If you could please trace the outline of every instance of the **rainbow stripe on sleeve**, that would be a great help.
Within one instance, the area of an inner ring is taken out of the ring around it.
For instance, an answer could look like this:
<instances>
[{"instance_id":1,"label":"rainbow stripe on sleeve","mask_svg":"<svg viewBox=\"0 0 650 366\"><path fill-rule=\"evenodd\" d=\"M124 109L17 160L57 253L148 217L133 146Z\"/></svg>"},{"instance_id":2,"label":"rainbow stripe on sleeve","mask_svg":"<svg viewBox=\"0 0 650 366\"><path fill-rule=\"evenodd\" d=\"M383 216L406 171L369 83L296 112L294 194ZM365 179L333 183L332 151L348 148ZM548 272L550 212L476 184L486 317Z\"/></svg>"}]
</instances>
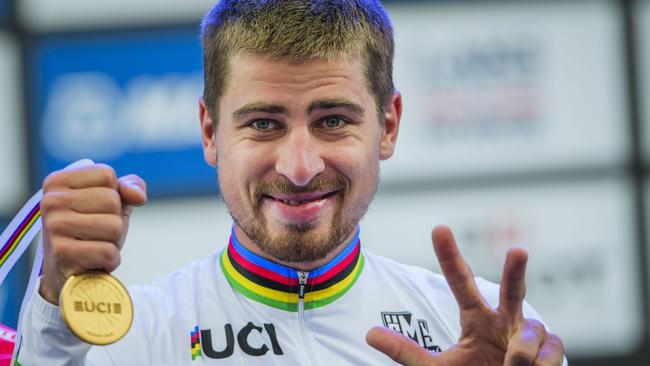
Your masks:
<instances>
[{"instance_id":1,"label":"rainbow stripe on sleeve","mask_svg":"<svg viewBox=\"0 0 650 366\"><path fill-rule=\"evenodd\" d=\"M255 254L240 244L233 233L228 246L220 255L220 266L226 278L236 291L253 300L281 310L293 312L298 311L299 292L298 271L294 269L272 262ZM334 302L346 293L358 279L364 267L364 258L361 252L357 230L355 237L345 249L325 265L309 272L304 297L304 309L308 310L318 308Z\"/></svg>"},{"instance_id":2,"label":"rainbow stripe on sleeve","mask_svg":"<svg viewBox=\"0 0 650 366\"><path fill-rule=\"evenodd\" d=\"M191 351L191 355L192 361L202 356L201 346L200 335L200 331L198 326L196 326L193 331L190 332Z\"/></svg>"},{"instance_id":3,"label":"rainbow stripe on sleeve","mask_svg":"<svg viewBox=\"0 0 650 366\"><path fill-rule=\"evenodd\" d=\"M25 235L32 227L36 223L40 216L40 202L32 208L28 214L18 226L14 231L9 238L7 242L3 243L2 248L0 248L0 268L12 254L19 244Z\"/></svg>"}]
</instances>

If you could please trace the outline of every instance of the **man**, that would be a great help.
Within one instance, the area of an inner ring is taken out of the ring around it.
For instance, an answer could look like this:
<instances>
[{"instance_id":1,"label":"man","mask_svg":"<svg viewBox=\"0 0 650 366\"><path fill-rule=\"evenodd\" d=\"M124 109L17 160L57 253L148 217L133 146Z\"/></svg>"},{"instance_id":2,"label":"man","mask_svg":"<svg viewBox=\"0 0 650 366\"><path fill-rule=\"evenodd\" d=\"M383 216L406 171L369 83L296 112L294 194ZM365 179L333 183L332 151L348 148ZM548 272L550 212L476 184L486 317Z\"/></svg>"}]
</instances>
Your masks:
<instances>
[{"instance_id":1,"label":"man","mask_svg":"<svg viewBox=\"0 0 650 366\"><path fill-rule=\"evenodd\" d=\"M40 364L136 365L153 364L376 365L397 362L407 365L562 365L564 348L558 338L547 331L532 308L523 302L526 253L519 248L508 252L501 288L474 277L459 253L449 228L435 228L431 239L446 278L382 258L360 249L358 224L370 204L378 183L379 162L394 154L402 109L402 98L392 85L393 34L387 14L377 1L241 1L223 0L205 17L202 27L206 86L199 110L205 161L219 170L219 185L234 222L230 243L223 251L145 287L130 288L136 312L131 330L122 340L105 347L92 347L78 340L63 323L57 304L63 283L71 275L94 269L114 270L119 264L119 250L124 243L132 207L146 202L146 185L134 174L118 179L110 167L99 165L53 173L44 182L43 214L45 258L39 293L32 299L21 326L25 338L18 358L23 365Z\"/></svg>"}]
</instances>

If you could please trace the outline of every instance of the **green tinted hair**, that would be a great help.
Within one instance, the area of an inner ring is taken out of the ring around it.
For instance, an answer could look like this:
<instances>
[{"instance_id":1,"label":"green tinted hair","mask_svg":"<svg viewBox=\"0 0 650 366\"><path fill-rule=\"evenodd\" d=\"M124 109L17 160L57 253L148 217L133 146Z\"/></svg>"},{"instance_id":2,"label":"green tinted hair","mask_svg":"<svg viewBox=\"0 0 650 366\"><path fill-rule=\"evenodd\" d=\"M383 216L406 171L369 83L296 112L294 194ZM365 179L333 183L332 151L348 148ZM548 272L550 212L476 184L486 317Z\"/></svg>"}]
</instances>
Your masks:
<instances>
[{"instance_id":1,"label":"green tinted hair","mask_svg":"<svg viewBox=\"0 0 650 366\"><path fill-rule=\"evenodd\" d=\"M201 27L201 39L203 50L204 72L204 99L209 113L215 123L218 119L218 105L229 76L229 60L231 55L241 51L298 61L316 58L332 59L355 55L361 56L368 87L375 99L380 120L383 123L383 112L394 90L392 75L392 64L394 49L392 25L384 7L376 0L222 0L204 17Z\"/></svg>"}]
</instances>

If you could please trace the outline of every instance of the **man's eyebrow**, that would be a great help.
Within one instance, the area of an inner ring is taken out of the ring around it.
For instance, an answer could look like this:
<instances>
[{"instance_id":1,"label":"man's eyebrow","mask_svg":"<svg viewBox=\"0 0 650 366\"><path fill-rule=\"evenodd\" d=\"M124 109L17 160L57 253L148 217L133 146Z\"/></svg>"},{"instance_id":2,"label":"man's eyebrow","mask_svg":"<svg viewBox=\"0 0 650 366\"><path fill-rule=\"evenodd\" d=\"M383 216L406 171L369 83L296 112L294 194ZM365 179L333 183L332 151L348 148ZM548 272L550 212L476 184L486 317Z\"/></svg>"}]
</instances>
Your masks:
<instances>
[{"instance_id":1,"label":"man's eyebrow","mask_svg":"<svg viewBox=\"0 0 650 366\"><path fill-rule=\"evenodd\" d=\"M238 119L247 114L256 112L260 112L280 114L288 114L286 109L279 105L262 102L253 102L245 105L235 111L232 115L233 119Z\"/></svg>"},{"instance_id":2,"label":"man's eyebrow","mask_svg":"<svg viewBox=\"0 0 650 366\"><path fill-rule=\"evenodd\" d=\"M320 99L315 101L311 103L308 109L308 113L311 114L314 110L318 109L322 109L345 108L351 110L355 113L362 115L364 114L365 110L362 106L348 99L344 98L329 98L327 99Z\"/></svg>"}]
</instances>

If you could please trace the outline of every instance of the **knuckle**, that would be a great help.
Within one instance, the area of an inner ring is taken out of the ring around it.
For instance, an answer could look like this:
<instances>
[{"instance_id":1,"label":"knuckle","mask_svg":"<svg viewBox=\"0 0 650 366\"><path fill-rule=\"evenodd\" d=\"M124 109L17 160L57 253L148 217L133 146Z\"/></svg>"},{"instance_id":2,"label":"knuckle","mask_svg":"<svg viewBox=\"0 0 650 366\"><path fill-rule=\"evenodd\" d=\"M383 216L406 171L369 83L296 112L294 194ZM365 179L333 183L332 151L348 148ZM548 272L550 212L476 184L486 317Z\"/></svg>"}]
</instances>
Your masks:
<instances>
[{"instance_id":1,"label":"knuckle","mask_svg":"<svg viewBox=\"0 0 650 366\"><path fill-rule=\"evenodd\" d=\"M53 233L59 233L65 226L64 219L62 219L61 215L50 215L48 216L43 218L43 226L46 232Z\"/></svg>"},{"instance_id":2,"label":"knuckle","mask_svg":"<svg viewBox=\"0 0 650 366\"><path fill-rule=\"evenodd\" d=\"M105 268L110 271L114 270L119 265L120 261L120 253L118 248L114 244L110 243L105 243L107 244L102 245L101 259L104 264Z\"/></svg>"},{"instance_id":3,"label":"knuckle","mask_svg":"<svg viewBox=\"0 0 650 366\"><path fill-rule=\"evenodd\" d=\"M66 245L60 241L51 241L51 254L54 261L59 263L62 262L67 262L70 256L70 246Z\"/></svg>"},{"instance_id":4,"label":"knuckle","mask_svg":"<svg viewBox=\"0 0 650 366\"><path fill-rule=\"evenodd\" d=\"M545 326L539 320L535 319L526 319L525 322L525 327L533 331L537 334L543 334L545 331Z\"/></svg>"},{"instance_id":5,"label":"knuckle","mask_svg":"<svg viewBox=\"0 0 650 366\"><path fill-rule=\"evenodd\" d=\"M517 366L526 366L531 365L534 360L535 355L523 348L519 348L512 351L512 354L511 358L512 362L511 364Z\"/></svg>"},{"instance_id":6,"label":"knuckle","mask_svg":"<svg viewBox=\"0 0 650 366\"><path fill-rule=\"evenodd\" d=\"M54 189L62 184L63 178L64 177L66 173L63 171L56 171L47 175L43 182L43 188L44 192L48 192Z\"/></svg>"},{"instance_id":7,"label":"knuckle","mask_svg":"<svg viewBox=\"0 0 650 366\"><path fill-rule=\"evenodd\" d=\"M45 215L52 211L53 211L61 207L61 199L60 195L54 194L50 192L45 194L44 194L40 204L40 209L42 214Z\"/></svg>"},{"instance_id":8,"label":"knuckle","mask_svg":"<svg viewBox=\"0 0 650 366\"><path fill-rule=\"evenodd\" d=\"M108 262L105 268L108 272L111 272L118 268L121 262L121 256L118 250L116 254L117 255L112 256Z\"/></svg>"},{"instance_id":9,"label":"knuckle","mask_svg":"<svg viewBox=\"0 0 650 366\"><path fill-rule=\"evenodd\" d=\"M116 215L111 215L105 222L106 233L110 238L117 239L121 237L124 231L124 223L122 219Z\"/></svg>"},{"instance_id":10,"label":"knuckle","mask_svg":"<svg viewBox=\"0 0 650 366\"><path fill-rule=\"evenodd\" d=\"M108 186L117 186L117 175L114 169L108 165L102 164L97 164L95 167L96 173L101 179L104 184Z\"/></svg>"},{"instance_id":11,"label":"knuckle","mask_svg":"<svg viewBox=\"0 0 650 366\"><path fill-rule=\"evenodd\" d=\"M120 213L122 208L121 199L120 195L117 191L112 189L108 189L103 195L104 199L104 203L106 211L112 213L116 214Z\"/></svg>"},{"instance_id":12,"label":"knuckle","mask_svg":"<svg viewBox=\"0 0 650 366\"><path fill-rule=\"evenodd\" d=\"M548 343L550 344L552 349L556 351L564 352L564 346L562 341L560 337L555 334L551 333L548 333L546 337L546 342L550 342Z\"/></svg>"}]
</instances>

